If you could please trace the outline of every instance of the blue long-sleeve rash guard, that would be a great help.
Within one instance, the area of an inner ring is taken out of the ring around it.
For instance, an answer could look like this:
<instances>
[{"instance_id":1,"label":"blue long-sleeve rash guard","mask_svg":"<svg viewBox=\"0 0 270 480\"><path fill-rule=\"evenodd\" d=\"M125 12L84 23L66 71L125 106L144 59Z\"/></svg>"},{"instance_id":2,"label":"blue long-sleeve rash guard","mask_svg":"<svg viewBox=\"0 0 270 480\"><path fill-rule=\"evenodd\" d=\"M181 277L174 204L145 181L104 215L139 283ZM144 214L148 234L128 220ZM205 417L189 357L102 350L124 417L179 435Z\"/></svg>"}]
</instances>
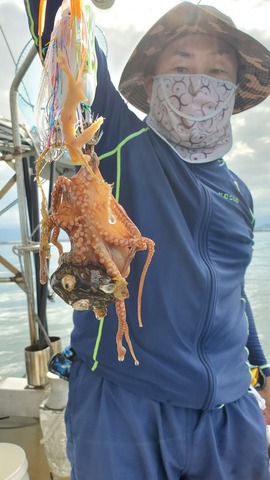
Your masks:
<instances>
[{"instance_id":1,"label":"blue long-sleeve rash guard","mask_svg":"<svg viewBox=\"0 0 270 480\"><path fill-rule=\"evenodd\" d=\"M106 182L113 183L120 202L143 234L155 241L156 251L146 278L142 304L143 329L137 326L137 293L140 276L146 256L144 252L137 253L131 265L131 272L128 278L130 297L126 302L127 318L135 353L141 364L136 367L128 351L124 362L118 362L115 342L117 319L113 305L102 325L89 312L75 312L72 345L79 356L97 373L130 390L157 400L194 408L208 409L236 400L248 389L250 378L247 343L251 349L252 364L265 366L266 362L257 335L252 314L242 288L245 272L252 256L253 230L252 198L245 184L229 170L222 159L205 164L191 165L183 161L175 151L131 112L111 83L104 55L98 49L98 84L93 109L94 114L104 116L103 135L95 149L101 160L101 169Z\"/></svg>"}]
</instances>

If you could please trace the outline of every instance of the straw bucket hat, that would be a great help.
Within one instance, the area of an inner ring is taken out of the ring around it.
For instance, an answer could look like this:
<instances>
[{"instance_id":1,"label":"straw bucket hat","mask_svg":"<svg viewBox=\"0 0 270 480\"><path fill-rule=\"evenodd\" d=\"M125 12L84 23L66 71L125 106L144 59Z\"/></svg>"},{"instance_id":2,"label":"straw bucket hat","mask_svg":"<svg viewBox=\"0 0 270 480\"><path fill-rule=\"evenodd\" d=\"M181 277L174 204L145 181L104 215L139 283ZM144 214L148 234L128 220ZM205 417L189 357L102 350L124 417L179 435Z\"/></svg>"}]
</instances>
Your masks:
<instances>
[{"instance_id":1,"label":"straw bucket hat","mask_svg":"<svg viewBox=\"0 0 270 480\"><path fill-rule=\"evenodd\" d=\"M146 74L153 73L155 64L161 52L169 43L186 34L207 34L216 35L235 49L239 64L239 75L234 112L237 113L248 109L262 102L270 93L270 52L260 43L252 37L237 29L230 17L226 16L214 7L203 5L197 5L187 2L182 2L161 17L143 37L133 52L124 69L120 80L119 89L128 102L143 112L148 113L149 107L144 86L144 78Z\"/></svg>"}]
</instances>

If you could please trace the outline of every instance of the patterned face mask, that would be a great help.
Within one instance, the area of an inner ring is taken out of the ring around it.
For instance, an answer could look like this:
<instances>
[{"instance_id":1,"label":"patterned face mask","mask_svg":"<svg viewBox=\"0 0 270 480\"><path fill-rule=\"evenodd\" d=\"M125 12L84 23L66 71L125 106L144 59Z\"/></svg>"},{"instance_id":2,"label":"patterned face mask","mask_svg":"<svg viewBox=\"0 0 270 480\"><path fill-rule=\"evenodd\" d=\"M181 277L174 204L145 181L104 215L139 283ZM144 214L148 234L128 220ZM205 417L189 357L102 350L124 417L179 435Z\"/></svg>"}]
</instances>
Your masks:
<instances>
[{"instance_id":1,"label":"patterned face mask","mask_svg":"<svg viewBox=\"0 0 270 480\"><path fill-rule=\"evenodd\" d=\"M154 77L150 108L150 112L146 120L147 124L160 136L170 144L184 160L190 163L204 163L220 158L228 152L232 145L232 138L230 120L233 111L235 99L236 85L231 82L204 75L163 74Z\"/></svg>"}]
</instances>

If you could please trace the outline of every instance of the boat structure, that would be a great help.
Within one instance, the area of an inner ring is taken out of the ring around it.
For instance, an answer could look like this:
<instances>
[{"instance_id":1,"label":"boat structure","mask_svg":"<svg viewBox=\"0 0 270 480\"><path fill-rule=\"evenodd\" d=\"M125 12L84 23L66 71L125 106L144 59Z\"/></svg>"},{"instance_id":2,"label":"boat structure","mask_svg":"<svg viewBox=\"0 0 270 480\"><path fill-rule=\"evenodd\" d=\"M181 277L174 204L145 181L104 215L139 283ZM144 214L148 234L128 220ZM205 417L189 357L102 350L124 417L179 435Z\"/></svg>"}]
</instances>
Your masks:
<instances>
[{"instance_id":1,"label":"boat structure","mask_svg":"<svg viewBox=\"0 0 270 480\"><path fill-rule=\"evenodd\" d=\"M10 108L11 120L0 117L0 161L8 169L12 169L11 176L5 185L0 185L0 200L2 201L15 183L17 187L17 206L19 214L20 232L21 239L15 247L20 259L21 269L3 256L0 249L0 265L6 276L0 276L0 283L15 283L18 289L22 289L26 297L30 342L24 349L25 367L25 377L0 377L0 460L2 469L1 445L17 445L26 453L29 480L69 479L69 465L65 451L65 438L64 413L67 396L68 382L48 373L48 362L52 355L62 350L61 338L50 336L46 309L49 293L48 283L41 285L39 279L40 204L35 176L35 164L39 154L39 138L35 130L29 131L28 127L19 121L19 90L25 75L37 54L37 47L33 44L15 76L10 89ZM72 176L75 169L63 158L59 157L56 162L52 162L42 173L42 179L49 184L49 196L58 175ZM4 216L12 205L0 209L0 214ZM9 469L14 466L6 466L7 476L2 478L13 478ZM49 398L52 405L46 406Z\"/></svg>"}]
</instances>

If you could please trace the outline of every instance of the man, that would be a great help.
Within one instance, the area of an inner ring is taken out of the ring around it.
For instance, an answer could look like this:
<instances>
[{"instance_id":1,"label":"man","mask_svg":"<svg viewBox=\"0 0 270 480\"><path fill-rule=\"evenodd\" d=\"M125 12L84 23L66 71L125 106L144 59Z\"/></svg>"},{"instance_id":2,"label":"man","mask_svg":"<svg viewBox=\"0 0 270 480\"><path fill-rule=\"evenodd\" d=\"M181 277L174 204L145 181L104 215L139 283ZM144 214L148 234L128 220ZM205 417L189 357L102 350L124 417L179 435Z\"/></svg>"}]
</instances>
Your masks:
<instances>
[{"instance_id":1,"label":"man","mask_svg":"<svg viewBox=\"0 0 270 480\"><path fill-rule=\"evenodd\" d=\"M71 368L69 400L66 413L69 457L72 465L72 480L269 480L264 418L254 397L248 390L251 381L250 363L260 367L265 376L270 376L270 370L259 343L250 307L244 291L244 275L252 255L253 229L252 198L245 184L228 169L222 158L232 146L230 115L255 106L270 94L270 53L253 38L238 30L230 19L214 8L183 2L164 15L143 37L127 63L120 82L120 91L130 103L148 115L142 122L129 109L111 83L104 56L98 47L98 84L92 111L105 118L103 135L96 147L105 181L115 183L120 202L143 234L155 241L156 249L145 283L142 306L143 330L137 327L137 289L144 259L139 253L132 262L129 280L130 299L126 302L128 323L135 353L141 364L137 367L128 355L123 363L118 361L114 341L117 325L114 307L110 308L104 322L98 323L89 312L75 312L71 344L78 358ZM270 385L267 379L262 394L270 405Z\"/></svg>"}]
</instances>

